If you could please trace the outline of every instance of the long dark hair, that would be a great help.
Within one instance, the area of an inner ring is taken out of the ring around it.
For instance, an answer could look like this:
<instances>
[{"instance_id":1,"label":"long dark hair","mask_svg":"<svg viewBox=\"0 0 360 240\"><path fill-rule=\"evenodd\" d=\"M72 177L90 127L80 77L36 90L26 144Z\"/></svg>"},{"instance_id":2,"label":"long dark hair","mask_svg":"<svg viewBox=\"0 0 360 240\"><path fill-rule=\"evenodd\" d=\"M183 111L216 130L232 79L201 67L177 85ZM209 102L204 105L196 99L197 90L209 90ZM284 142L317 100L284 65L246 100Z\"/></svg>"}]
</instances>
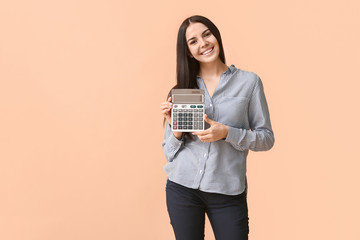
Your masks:
<instances>
[{"instance_id":1,"label":"long dark hair","mask_svg":"<svg viewBox=\"0 0 360 240\"><path fill-rule=\"evenodd\" d=\"M218 29L213 22L212 22L207 18L203 16L198 15L194 15L189 17L182 22L178 31L177 42L176 54L177 64L176 62L177 81L176 85L171 89L168 94L166 100L171 96L171 90L174 89L198 89L197 80L197 75L200 69L200 63L194 58L189 57L188 53L190 53L187 43L186 38L186 31L188 26L192 23L198 22L204 24L216 38L218 42L220 51L219 56L222 62L225 64L225 56L224 52L220 33ZM187 132L183 134L189 138L193 139L192 134ZM167 118L164 118L163 125L164 126Z\"/></svg>"}]
</instances>

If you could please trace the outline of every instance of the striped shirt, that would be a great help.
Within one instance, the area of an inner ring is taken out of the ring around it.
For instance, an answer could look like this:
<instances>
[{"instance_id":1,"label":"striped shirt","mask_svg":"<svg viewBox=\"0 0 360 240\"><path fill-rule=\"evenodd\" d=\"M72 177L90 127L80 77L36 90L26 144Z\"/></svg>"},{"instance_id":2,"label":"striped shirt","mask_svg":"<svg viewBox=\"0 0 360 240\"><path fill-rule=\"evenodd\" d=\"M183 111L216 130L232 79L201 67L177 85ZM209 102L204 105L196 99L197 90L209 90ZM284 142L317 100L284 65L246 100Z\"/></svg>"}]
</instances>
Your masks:
<instances>
[{"instance_id":1,"label":"striped shirt","mask_svg":"<svg viewBox=\"0 0 360 240\"><path fill-rule=\"evenodd\" d=\"M274 136L271 125L268 107L264 92L264 88L261 79L255 73L239 69L232 65L221 75L218 85L215 90L212 97L210 97L203 80L200 76L197 76L197 81L199 88L205 90L205 112L210 119L228 126L229 130L226 138L212 142L201 142L197 136L193 135L194 140L191 140L183 135L180 140L175 137L171 130L171 127L167 121L162 145L167 162L164 168L168 179L184 186L202 191L230 195L237 195L247 190L246 169L246 161L249 150L256 151L265 151L271 149L274 144ZM209 124L205 122L205 129L210 128Z\"/></svg>"}]
</instances>

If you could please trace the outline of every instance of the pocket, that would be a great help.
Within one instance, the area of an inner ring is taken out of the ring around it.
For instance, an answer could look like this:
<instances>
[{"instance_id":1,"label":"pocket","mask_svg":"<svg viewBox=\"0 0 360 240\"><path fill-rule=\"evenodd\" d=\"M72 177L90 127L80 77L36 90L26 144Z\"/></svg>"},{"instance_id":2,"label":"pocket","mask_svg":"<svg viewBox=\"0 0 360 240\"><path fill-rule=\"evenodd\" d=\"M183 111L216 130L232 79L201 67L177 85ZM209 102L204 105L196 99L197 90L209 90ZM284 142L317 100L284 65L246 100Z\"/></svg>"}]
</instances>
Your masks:
<instances>
[{"instance_id":1,"label":"pocket","mask_svg":"<svg viewBox=\"0 0 360 240\"><path fill-rule=\"evenodd\" d=\"M223 97L221 101L220 106L218 112L218 116L219 122L220 122L226 125L239 128L248 128L249 126L248 115L248 110L249 98L243 97Z\"/></svg>"}]
</instances>

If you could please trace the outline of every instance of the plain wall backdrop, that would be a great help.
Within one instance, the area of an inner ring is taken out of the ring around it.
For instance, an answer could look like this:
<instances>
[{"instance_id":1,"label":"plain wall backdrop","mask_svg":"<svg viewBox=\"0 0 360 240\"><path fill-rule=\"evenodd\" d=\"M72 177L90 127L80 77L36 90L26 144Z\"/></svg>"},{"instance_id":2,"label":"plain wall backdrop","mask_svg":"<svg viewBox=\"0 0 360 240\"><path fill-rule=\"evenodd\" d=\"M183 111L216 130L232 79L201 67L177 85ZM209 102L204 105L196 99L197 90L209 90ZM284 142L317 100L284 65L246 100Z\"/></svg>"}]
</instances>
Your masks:
<instances>
[{"instance_id":1,"label":"plain wall backdrop","mask_svg":"<svg viewBox=\"0 0 360 240\"><path fill-rule=\"evenodd\" d=\"M0 240L136 240L140 239L159 240L175 239L166 208L165 195L166 174L163 169L166 162L161 145L164 132L160 107L171 87L175 84L176 42L178 28L185 18L197 14L205 16L212 20L221 32L227 65L233 64L240 69L257 73L263 81L275 137L275 145L269 152L249 152L248 161L250 240L301 240L305 239L360 240L359 148L360 58L360 4L355 0L195 1L66 0L60 1L32 0L0 0ZM205 236L207 240L214 239L211 227L207 218Z\"/></svg>"}]
</instances>

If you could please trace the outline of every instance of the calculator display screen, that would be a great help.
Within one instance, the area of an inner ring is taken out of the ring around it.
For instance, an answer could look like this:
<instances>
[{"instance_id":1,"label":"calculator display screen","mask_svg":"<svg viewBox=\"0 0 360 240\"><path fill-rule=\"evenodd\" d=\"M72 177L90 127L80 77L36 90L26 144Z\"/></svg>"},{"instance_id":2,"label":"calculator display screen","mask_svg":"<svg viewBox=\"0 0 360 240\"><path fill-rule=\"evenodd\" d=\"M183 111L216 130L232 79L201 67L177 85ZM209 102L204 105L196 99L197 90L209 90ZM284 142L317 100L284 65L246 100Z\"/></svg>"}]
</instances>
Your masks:
<instances>
[{"instance_id":1,"label":"calculator display screen","mask_svg":"<svg viewBox=\"0 0 360 240\"><path fill-rule=\"evenodd\" d=\"M198 94L174 94L173 97L173 102L176 103L201 103L203 102L203 98L202 95Z\"/></svg>"}]
</instances>

